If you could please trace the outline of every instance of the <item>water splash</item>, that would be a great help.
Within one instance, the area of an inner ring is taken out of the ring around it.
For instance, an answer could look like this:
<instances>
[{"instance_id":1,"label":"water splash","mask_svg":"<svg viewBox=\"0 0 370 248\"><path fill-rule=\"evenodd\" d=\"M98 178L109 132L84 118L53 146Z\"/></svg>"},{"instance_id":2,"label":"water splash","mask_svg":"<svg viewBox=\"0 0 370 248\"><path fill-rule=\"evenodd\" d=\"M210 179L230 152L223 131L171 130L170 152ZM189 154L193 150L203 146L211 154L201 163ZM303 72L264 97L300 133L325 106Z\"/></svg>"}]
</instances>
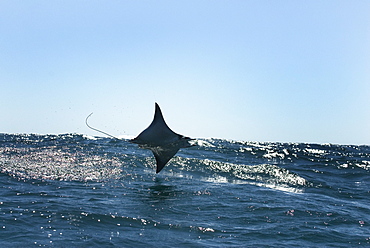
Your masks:
<instances>
[{"instance_id":1,"label":"water splash","mask_svg":"<svg viewBox=\"0 0 370 248\"><path fill-rule=\"evenodd\" d=\"M59 148L54 147L48 148L16 148L9 147L5 148L0 148L0 171L2 172L21 179L40 179L45 180L78 181L101 180L118 177L122 174L121 161L114 157L109 158L102 156L85 153L81 151L75 152L64 151Z\"/></svg>"}]
</instances>

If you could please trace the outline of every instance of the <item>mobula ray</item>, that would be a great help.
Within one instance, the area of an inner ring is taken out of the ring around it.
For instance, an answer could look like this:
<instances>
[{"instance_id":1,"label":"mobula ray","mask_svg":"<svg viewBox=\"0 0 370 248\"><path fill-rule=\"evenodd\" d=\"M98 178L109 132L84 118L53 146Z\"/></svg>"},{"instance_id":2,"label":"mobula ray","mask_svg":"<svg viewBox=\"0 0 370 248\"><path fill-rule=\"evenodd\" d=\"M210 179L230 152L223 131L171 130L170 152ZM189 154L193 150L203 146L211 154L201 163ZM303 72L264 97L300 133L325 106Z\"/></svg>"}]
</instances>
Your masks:
<instances>
[{"instance_id":1,"label":"mobula ray","mask_svg":"<svg viewBox=\"0 0 370 248\"><path fill-rule=\"evenodd\" d=\"M156 169L156 173L159 173L172 157L178 152L180 148L185 148L195 146L189 142L194 139L175 133L169 128L165 122L159 105L155 102L155 113L154 118L151 124L134 139L128 141L132 143L138 144L140 148L147 149L151 150L156 160L157 167ZM91 129L109 136L115 138L116 137L100 130L92 127L88 124L87 120L93 114L91 113L86 119L86 125Z\"/></svg>"},{"instance_id":2,"label":"mobula ray","mask_svg":"<svg viewBox=\"0 0 370 248\"><path fill-rule=\"evenodd\" d=\"M159 106L156 102L155 104L155 113L154 118L151 124L135 138L130 140L131 144L132 143L138 144L140 148L147 149L151 150L156 160L157 166L156 173L159 173L171 158L178 152L180 148L185 148L193 146L189 141L194 140L192 139L176 133L171 130L166 124Z\"/></svg>"}]
</instances>

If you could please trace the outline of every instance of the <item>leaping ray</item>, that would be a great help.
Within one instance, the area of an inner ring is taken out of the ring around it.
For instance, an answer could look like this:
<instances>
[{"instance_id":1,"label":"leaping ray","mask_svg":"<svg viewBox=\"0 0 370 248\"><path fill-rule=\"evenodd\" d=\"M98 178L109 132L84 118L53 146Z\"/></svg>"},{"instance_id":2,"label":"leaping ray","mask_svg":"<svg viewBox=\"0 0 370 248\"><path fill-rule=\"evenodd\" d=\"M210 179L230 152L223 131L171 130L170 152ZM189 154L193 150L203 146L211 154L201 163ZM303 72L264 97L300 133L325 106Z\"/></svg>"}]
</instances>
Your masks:
<instances>
[{"instance_id":1,"label":"leaping ray","mask_svg":"<svg viewBox=\"0 0 370 248\"><path fill-rule=\"evenodd\" d=\"M196 145L191 143L188 141L195 140L188 137L178 134L174 132L169 128L165 122L159 105L155 102L155 113L154 118L151 124L134 139L128 141L132 143L138 144L140 148L147 149L151 150L156 160L157 167L156 169L156 173L159 173L173 156L178 152L180 148L185 148L190 147ZM119 138L100 130L90 126L88 123L88 120L92 113L85 120L86 125L91 129L117 139Z\"/></svg>"},{"instance_id":2,"label":"leaping ray","mask_svg":"<svg viewBox=\"0 0 370 248\"><path fill-rule=\"evenodd\" d=\"M194 139L175 133L169 128L165 122L159 105L155 102L155 113L154 118L151 124L135 138L130 140L131 144L132 143L138 144L140 148L147 149L151 150L156 160L157 166L156 173L159 173L171 158L178 152L180 148L184 148L194 146L194 145L188 142Z\"/></svg>"}]
</instances>

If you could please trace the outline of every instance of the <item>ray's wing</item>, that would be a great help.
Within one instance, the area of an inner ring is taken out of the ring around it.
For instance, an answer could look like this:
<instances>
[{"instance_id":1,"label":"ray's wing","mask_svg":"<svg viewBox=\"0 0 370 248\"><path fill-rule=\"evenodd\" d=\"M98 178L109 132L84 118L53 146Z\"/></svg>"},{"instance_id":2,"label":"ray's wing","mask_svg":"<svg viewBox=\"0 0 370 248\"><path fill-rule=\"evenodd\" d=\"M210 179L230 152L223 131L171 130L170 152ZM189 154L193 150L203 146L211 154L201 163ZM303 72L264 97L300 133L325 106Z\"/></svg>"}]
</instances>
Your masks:
<instances>
[{"instance_id":1,"label":"ray's wing","mask_svg":"<svg viewBox=\"0 0 370 248\"><path fill-rule=\"evenodd\" d=\"M159 105L155 102L155 113L154 118L151 124L135 138L129 141L138 144L142 144L152 146L162 146L176 141L182 138L182 136L172 131L165 122Z\"/></svg>"},{"instance_id":2,"label":"ray's wing","mask_svg":"<svg viewBox=\"0 0 370 248\"><path fill-rule=\"evenodd\" d=\"M163 149L160 147L155 147L157 148L152 148L150 149L152 152L156 160L157 167L156 169L156 173L159 173L164 167L167 163L179 150L179 148L173 147L175 148L167 149L169 148Z\"/></svg>"}]
</instances>

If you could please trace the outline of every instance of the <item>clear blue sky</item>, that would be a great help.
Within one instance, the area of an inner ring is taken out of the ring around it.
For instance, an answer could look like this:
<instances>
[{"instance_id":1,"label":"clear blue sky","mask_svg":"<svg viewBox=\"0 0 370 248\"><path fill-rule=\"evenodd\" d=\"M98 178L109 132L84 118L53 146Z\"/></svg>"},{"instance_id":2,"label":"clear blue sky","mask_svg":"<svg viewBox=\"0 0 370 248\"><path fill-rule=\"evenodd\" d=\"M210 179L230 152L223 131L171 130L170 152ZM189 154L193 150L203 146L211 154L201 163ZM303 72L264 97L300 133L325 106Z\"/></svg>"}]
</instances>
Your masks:
<instances>
[{"instance_id":1,"label":"clear blue sky","mask_svg":"<svg viewBox=\"0 0 370 248\"><path fill-rule=\"evenodd\" d=\"M175 132L192 137L211 137L250 141L310 142L319 143L370 144L370 1L329 1L260 1L188 1L13 1L1 0L0 5L0 133L79 133L99 135L85 126L84 120L89 113L94 112L89 124L115 135L136 135L149 125L153 117L155 101L161 106L166 122Z\"/></svg>"}]
</instances>

